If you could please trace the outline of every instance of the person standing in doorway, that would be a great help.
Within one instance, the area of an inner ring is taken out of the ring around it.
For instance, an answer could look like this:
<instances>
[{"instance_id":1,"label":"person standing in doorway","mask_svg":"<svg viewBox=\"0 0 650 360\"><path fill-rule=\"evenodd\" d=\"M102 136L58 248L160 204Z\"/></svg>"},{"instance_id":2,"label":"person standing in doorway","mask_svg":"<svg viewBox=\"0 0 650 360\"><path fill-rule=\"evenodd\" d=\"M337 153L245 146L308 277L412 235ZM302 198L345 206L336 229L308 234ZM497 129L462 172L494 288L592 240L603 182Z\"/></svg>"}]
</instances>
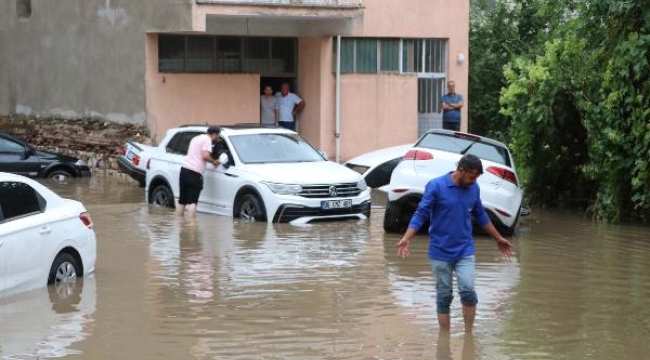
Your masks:
<instances>
[{"instance_id":1,"label":"person standing in doorway","mask_svg":"<svg viewBox=\"0 0 650 360\"><path fill-rule=\"evenodd\" d=\"M215 126L211 126L207 129L207 133L195 136L190 142L187 153L183 161L180 172L179 181L180 194L176 211L177 215L182 216L185 212L186 206L189 215L193 217L196 213L196 209L199 197L203 187L203 176L207 162L217 166L220 164L219 160L213 158L211 152L215 142L221 141L220 133L221 129Z\"/></svg>"},{"instance_id":2,"label":"person standing in doorway","mask_svg":"<svg viewBox=\"0 0 650 360\"><path fill-rule=\"evenodd\" d=\"M441 101L443 116L443 129L458 131L460 130L461 116L461 110L464 104L462 95L455 92L455 82L451 80L447 82L447 93L441 97Z\"/></svg>"},{"instance_id":3,"label":"person standing in doorway","mask_svg":"<svg viewBox=\"0 0 650 360\"><path fill-rule=\"evenodd\" d=\"M265 85L260 100L260 120L261 124L266 125L278 125L279 117L279 110L278 99L274 96L272 87L269 85Z\"/></svg>"},{"instance_id":4,"label":"person standing in doorway","mask_svg":"<svg viewBox=\"0 0 650 360\"><path fill-rule=\"evenodd\" d=\"M290 91L289 83L285 82L281 84L280 91L275 95L278 100L279 108L279 120L278 124L283 127L292 130L296 131L295 117L301 113L305 106L305 101L295 94Z\"/></svg>"},{"instance_id":5,"label":"person standing in doorway","mask_svg":"<svg viewBox=\"0 0 650 360\"><path fill-rule=\"evenodd\" d=\"M404 235L398 243L398 254L403 257L410 256L409 243L427 220L429 221L429 242L428 253L436 282L436 301L439 326L442 331L448 331L450 327L450 307L453 297L453 273L456 274L466 333L472 333L478 299L474 288L475 270L475 255L474 240L472 236L472 217L495 241L500 251L509 258L512 244L500 235L485 212L480 197L480 190L476 181L483 171L481 159L468 153L460 159L456 170L445 175L430 180L425 187L425 192L414 214Z\"/></svg>"}]
</instances>

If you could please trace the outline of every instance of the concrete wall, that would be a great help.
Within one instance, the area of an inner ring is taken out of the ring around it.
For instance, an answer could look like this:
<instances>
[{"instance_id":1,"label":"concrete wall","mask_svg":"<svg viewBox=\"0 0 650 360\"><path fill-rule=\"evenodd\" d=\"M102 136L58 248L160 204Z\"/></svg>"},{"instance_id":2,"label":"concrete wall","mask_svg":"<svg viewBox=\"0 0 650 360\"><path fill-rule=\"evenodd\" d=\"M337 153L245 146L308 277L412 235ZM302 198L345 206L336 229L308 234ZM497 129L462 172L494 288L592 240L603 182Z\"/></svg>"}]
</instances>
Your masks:
<instances>
[{"instance_id":1,"label":"concrete wall","mask_svg":"<svg viewBox=\"0 0 650 360\"><path fill-rule=\"evenodd\" d=\"M156 142L162 139L169 128L190 123L207 123L219 125L247 122L259 122L260 112L259 104L260 100L260 77L256 74L190 74L158 73L158 49L157 34L149 34L146 40L146 84L147 120L152 139Z\"/></svg>"},{"instance_id":2,"label":"concrete wall","mask_svg":"<svg viewBox=\"0 0 650 360\"><path fill-rule=\"evenodd\" d=\"M144 49L145 31L177 31L191 28L191 6L194 0L167 0L145 1L111 0L31 0L32 14L28 19L19 19L16 10L16 0L0 1L0 91L0 114L21 114L37 117L51 117L74 118L94 117L117 122L143 124L145 119L144 62Z\"/></svg>"}]
</instances>

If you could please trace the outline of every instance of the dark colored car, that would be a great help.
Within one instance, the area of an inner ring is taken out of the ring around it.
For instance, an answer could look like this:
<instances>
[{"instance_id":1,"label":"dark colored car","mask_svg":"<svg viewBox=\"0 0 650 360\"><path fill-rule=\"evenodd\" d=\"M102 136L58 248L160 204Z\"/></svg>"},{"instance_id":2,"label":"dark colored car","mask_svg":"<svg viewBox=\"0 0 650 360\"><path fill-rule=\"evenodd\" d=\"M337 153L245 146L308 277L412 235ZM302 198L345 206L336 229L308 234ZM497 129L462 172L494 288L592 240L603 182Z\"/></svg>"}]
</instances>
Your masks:
<instances>
[{"instance_id":1,"label":"dark colored car","mask_svg":"<svg viewBox=\"0 0 650 360\"><path fill-rule=\"evenodd\" d=\"M38 150L26 143L4 132L0 132L0 171L12 173L34 178L51 178L58 181L63 181L71 177L87 177L91 176L90 170L86 163L79 159L61 154Z\"/></svg>"}]
</instances>

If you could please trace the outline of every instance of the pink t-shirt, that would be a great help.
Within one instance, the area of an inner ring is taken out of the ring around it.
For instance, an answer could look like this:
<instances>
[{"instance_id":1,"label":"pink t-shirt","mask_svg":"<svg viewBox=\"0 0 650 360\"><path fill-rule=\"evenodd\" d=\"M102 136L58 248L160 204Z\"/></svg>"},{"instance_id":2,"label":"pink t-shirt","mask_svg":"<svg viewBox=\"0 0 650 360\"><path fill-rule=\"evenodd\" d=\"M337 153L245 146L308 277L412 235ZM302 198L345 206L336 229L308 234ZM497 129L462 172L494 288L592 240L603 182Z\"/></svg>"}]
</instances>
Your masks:
<instances>
[{"instance_id":1,"label":"pink t-shirt","mask_svg":"<svg viewBox=\"0 0 650 360\"><path fill-rule=\"evenodd\" d=\"M203 160L202 151L212 152L212 141L210 137L206 134L202 134L194 137L190 142L187 154L184 159L182 166L186 168L196 172L200 174L204 173L206 166L206 162L207 161Z\"/></svg>"}]
</instances>

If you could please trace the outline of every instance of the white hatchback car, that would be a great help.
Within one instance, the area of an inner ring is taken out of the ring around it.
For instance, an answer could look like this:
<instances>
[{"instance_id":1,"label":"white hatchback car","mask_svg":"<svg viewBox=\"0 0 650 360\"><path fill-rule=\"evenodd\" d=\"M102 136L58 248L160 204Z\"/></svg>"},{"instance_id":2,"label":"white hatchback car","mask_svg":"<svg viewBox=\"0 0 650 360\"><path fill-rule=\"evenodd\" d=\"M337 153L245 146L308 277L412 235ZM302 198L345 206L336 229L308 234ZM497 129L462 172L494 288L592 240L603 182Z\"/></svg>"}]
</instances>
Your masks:
<instances>
[{"instance_id":1,"label":"white hatchback car","mask_svg":"<svg viewBox=\"0 0 650 360\"><path fill-rule=\"evenodd\" d=\"M482 160L484 174L477 179L481 192L481 199L485 209L492 222L503 235L513 235L521 213L523 195L516 172L514 161L507 146L492 139L471 134L437 129L426 132L407 153L394 170L388 188L388 202L384 219L384 229L388 232L401 232L406 228L422 197L426 184L432 179L455 170L458 162L464 154L474 154Z\"/></svg>"},{"instance_id":2,"label":"white hatchback car","mask_svg":"<svg viewBox=\"0 0 650 360\"><path fill-rule=\"evenodd\" d=\"M197 205L197 211L243 218L253 220L275 222L306 223L316 220L347 219L369 219L371 202L370 191L361 175L340 164L328 160L297 133L283 128L243 125L222 127L221 136L222 140L213 149L214 156L228 155L228 162L215 168L208 163L204 178L204 186ZM180 194L178 181L182 162L190 141L195 136L206 133L207 126L189 126L170 129L155 151L151 153L147 166L145 192L149 203L173 208Z\"/></svg>"},{"instance_id":3,"label":"white hatchback car","mask_svg":"<svg viewBox=\"0 0 650 360\"><path fill-rule=\"evenodd\" d=\"M58 286L68 286L79 277L94 271L96 258L96 239L91 218L81 202L62 198L38 182L22 176L0 172L0 295L7 295L51 284Z\"/></svg>"}]
</instances>

